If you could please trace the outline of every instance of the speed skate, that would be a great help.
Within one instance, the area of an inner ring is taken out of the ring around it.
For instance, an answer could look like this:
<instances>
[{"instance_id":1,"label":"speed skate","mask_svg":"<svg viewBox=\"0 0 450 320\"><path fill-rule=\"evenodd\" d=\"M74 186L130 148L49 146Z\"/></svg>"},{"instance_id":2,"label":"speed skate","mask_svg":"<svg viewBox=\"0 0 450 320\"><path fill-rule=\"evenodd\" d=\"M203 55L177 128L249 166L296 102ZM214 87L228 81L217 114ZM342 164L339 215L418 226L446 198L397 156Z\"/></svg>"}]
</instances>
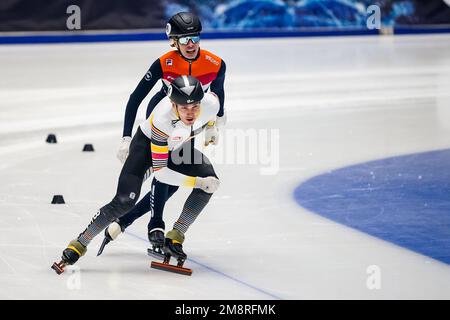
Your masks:
<instances>
[{"instance_id":1,"label":"speed skate","mask_svg":"<svg viewBox=\"0 0 450 320\"><path fill-rule=\"evenodd\" d=\"M51 267L58 275L62 274L64 272L64 268L69 264L67 263L62 260L58 263L56 262L55 261Z\"/></svg>"},{"instance_id":2,"label":"speed skate","mask_svg":"<svg viewBox=\"0 0 450 320\"><path fill-rule=\"evenodd\" d=\"M177 265L174 265L170 264L170 260L172 256L168 253L167 252L164 256L163 263L154 261L151 262L151 268L153 268L165 271L181 274L189 276L192 275L192 269L187 268L183 267L183 265L185 261L185 259L181 258L177 258Z\"/></svg>"}]
</instances>

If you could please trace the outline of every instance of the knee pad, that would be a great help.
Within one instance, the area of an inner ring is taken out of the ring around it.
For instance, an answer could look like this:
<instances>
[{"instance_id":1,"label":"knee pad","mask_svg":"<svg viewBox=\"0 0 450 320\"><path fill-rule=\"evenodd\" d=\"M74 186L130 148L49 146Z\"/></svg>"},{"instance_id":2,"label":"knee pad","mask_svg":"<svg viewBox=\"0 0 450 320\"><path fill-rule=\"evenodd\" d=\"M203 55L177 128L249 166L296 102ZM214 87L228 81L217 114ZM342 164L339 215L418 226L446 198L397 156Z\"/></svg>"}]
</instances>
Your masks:
<instances>
[{"instance_id":1,"label":"knee pad","mask_svg":"<svg viewBox=\"0 0 450 320\"><path fill-rule=\"evenodd\" d=\"M137 201L137 198L139 195L133 192L129 193L131 194L117 194L115 198L117 202L117 203L121 210L127 212L133 208Z\"/></svg>"},{"instance_id":2,"label":"knee pad","mask_svg":"<svg viewBox=\"0 0 450 320\"><path fill-rule=\"evenodd\" d=\"M100 212L105 215L107 219L111 222L121 217L127 213L127 212L133 208L139 195L134 193L129 194L117 194L110 203L101 208Z\"/></svg>"}]
</instances>

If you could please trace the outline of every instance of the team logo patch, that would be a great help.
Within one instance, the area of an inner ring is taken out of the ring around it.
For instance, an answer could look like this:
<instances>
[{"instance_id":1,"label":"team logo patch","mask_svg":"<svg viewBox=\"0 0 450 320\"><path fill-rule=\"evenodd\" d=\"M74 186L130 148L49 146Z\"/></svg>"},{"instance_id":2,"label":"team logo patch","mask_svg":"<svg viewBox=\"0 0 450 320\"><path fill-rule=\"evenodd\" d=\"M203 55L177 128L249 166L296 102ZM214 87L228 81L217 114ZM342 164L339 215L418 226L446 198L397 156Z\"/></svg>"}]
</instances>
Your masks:
<instances>
[{"instance_id":1,"label":"team logo patch","mask_svg":"<svg viewBox=\"0 0 450 320\"><path fill-rule=\"evenodd\" d=\"M166 66L172 66L173 64L173 60L171 59L166 59Z\"/></svg>"},{"instance_id":2,"label":"team logo patch","mask_svg":"<svg viewBox=\"0 0 450 320\"><path fill-rule=\"evenodd\" d=\"M152 74L149 69L145 75L145 77L144 77L146 81L150 81L152 77Z\"/></svg>"},{"instance_id":3,"label":"team logo patch","mask_svg":"<svg viewBox=\"0 0 450 320\"><path fill-rule=\"evenodd\" d=\"M216 65L219 65L219 62L210 56L208 54L207 56L206 54L205 59L211 62Z\"/></svg>"}]
</instances>

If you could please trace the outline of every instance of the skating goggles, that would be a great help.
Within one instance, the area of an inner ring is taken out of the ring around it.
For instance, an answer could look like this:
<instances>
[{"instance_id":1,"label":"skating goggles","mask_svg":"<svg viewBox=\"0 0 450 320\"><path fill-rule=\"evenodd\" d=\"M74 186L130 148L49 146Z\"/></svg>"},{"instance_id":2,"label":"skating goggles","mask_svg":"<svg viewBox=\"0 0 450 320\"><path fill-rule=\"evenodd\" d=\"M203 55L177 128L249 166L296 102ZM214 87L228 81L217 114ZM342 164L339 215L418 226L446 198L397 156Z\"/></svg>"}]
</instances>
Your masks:
<instances>
[{"instance_id":1,"label":"skating goggles","mask_svg":"<svg viewBox=\"0 0 450 320\"><path fill-rule=\"evenodd\" d=\"M178 42L183 45L187 45L190 39L194 45L200 41L200 36L185 36L183 37L178 38Z\"/></svg>"}]
</instances>

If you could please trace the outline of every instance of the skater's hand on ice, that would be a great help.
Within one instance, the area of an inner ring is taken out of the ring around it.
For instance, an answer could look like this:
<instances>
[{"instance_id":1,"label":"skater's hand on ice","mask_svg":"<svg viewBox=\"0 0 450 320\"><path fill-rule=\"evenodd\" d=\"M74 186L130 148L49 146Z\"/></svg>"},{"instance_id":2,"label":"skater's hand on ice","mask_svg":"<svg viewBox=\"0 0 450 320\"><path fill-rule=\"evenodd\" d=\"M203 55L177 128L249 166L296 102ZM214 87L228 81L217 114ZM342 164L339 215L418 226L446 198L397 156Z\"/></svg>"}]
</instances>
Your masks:
<instances>
[{"instance_id":1,"label":"skater's hand on ice","mask_svg":"<svg viewBox=\"0 0 450 320\"><path fill-rule=\"evenodd\" d=\"M205 178L200 177L196 177L195 188L199 188L208 193L214 193L218 188L220 184L220 180L212 176L210 176Z\"/></svg>"},{"instance_id":2,"label":"skater's hand on ice","mask_svg":"<svg viewBox=\"0 0 450 320\"><path fill-rule=\"evenodd\" d=\"M219 131L216 125L212 125L212 126L208 124L206 127L205 132L205 146L208 146L211 142L213 145L217 145L219 140Z\"/></svg>"},{"instance_id":3,"label":"skater's hand on ice","mask_svg":"<svg viewBox=\"0 0 450 320\"><path fill-rule=\"evenodd\" d=\"M129 149L131 141L132 138L130 136L126 136L124 137L123 137L117 154L117 158L121 161L122 165L125 162L127 157L128 157Z\"/></svg>"}]
</instances>

